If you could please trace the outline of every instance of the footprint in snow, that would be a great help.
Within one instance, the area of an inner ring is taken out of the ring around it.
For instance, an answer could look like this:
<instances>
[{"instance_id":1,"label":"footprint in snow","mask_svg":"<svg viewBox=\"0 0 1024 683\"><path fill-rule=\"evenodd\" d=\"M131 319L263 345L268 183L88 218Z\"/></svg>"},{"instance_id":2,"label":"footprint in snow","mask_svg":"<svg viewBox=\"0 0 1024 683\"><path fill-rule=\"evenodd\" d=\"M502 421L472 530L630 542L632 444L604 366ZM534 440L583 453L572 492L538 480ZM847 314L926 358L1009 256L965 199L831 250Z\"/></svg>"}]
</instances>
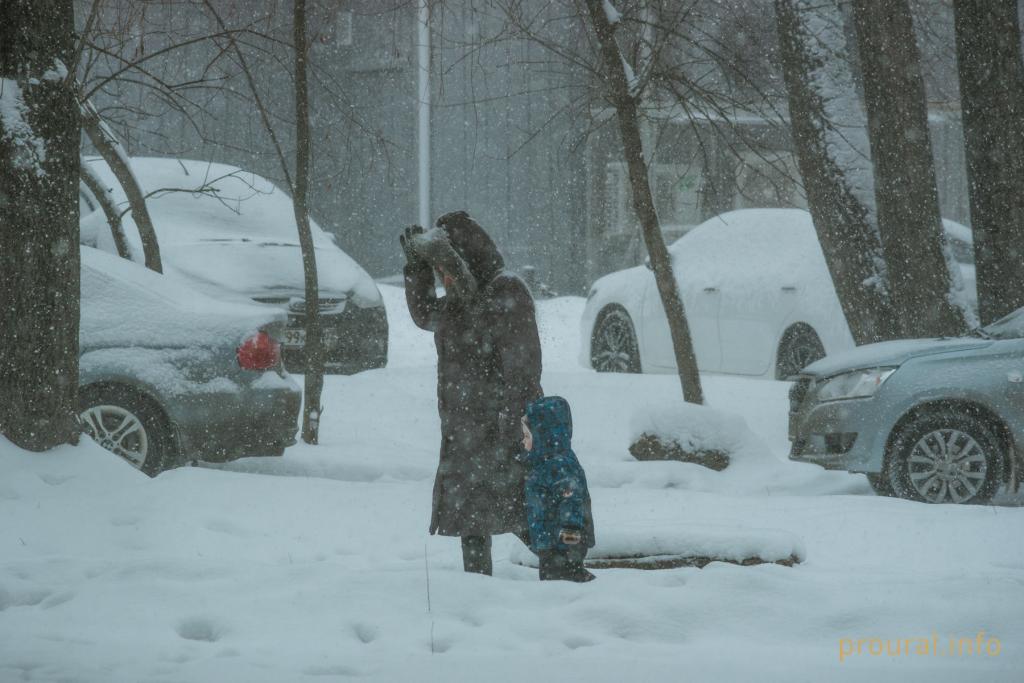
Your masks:
<instances>
[{"instance_id":1,"label":"footprint in snow","mask_svg":"<svg viewBox=\"0 0 1024 683\"><path fill-rule=\"evenodd\" d=\"M45 483L51 486L58 486L74 478L74 475L64 475L45 473L47 474L38 474L39 478Z\"/></svg>"},{"instance_id":2,"label":"footprint in snow","mask_svg":"<svg viewBox=\"0 0 1024 683\"><path fill-rule=\"evenodd\" d=\"M202 617L193 617L182 620L176 627L176 632L182 639L196 641L213 642L217 642L224 634L225 629L211 619Z\"/></svg>"},{"instance_id":3,"label":"footprint in snow","mask_svg":"<svg viewBox=\"0 0 1024 683\"><path fill-rule=\"evenodd\" d=\"M376 640L379 636L379 630L374 624L359 623L353 624L353 631L358 640L364 644L368 644Z\"/></svg>"},{"instance_id":4,"label":"footprint in snow","mask_svg":"<svg viewBox=\"0 0 1024 683\"><path fill-rule=\"evenodd\" d=\"M0 612L12 607L35 606L41 603L53 593L47 590L39 589L20 590L10 591L0 585Z\"/></svg>"},{"instance_id":5,"label":"footprint in snow","mask_svg":"<svg viewBox=\"0 0 1024 683\"><path fill-rule=\"evenodd\" d=\"M595 643L591 640L580 637L569 637L564 640L563 643L568 649L574 650L579 648L595 646Z\"/></svg>"},{"instance_id":6,"label":"footprint in snow","mask_svg":"<svg viewBox=\"0 0 1024 683\"><path fill-rule=\"evenodd\" d=\"M351 667L340 665L335 666L314 666L303 669L302 673L308 676L358 676L362 675L359 671Z\"/></svg>"}]
</instances>

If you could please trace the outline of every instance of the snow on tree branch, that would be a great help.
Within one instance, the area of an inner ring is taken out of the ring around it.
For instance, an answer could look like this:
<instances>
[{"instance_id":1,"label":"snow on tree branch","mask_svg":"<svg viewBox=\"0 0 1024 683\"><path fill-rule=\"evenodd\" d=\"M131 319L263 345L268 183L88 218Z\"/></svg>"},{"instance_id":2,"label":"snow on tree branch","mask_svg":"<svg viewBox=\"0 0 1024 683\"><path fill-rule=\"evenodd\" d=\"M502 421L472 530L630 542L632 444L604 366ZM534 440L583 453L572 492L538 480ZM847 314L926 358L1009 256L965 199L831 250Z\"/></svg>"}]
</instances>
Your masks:
<instances>
[{"instance_id":1,"label":"snow on tree branch","mask_svg":"<svg viewBox=\"0 0 1024 683\"><path fill-rule=\"evenodd\" d=\"M25 101L22 88L14 79L0 78L0 141L11 147L11 160L15 168L22 171L33 172L40 177L47 175L43 165L46 159L46 146L44 141L37 135L28 119L29 108Z\"/></svg>"},{"instance_id":2,"label":"snow on tree branch","mask_svg":"<svg viewBox=\"0 0 1024 683\"><path fill-rule=\"evenodd\" d=\"M603 0L603 9L609 23L613 26L617 25L621 21L622 15L613 5L610 0Z\"/></svg>"}]
</instances>

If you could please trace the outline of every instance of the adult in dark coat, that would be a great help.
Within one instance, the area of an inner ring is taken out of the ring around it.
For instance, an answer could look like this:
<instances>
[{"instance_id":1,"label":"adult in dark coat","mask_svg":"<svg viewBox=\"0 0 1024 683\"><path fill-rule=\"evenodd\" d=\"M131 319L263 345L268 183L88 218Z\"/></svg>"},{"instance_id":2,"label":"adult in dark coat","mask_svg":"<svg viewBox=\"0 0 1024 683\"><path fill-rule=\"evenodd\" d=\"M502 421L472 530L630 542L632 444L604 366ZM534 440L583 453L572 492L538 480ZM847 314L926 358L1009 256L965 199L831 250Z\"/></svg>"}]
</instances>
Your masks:
<instances>
[{"instance_id":1,"label":"adult in dark coat","mask_svg":"<svg viewBox=\"0 0 1024 683\"><path fill-rule=\"evenodd\" d=\"M504 269L504 262L493 241L476 221L463 211L443 215L428 234L417 226L406 230L401 240L408 259L404 271L407 305L416 325L433 332L438 356L438 403L442 438L440 461L434 484L430 533L461 537L465 571L491 574L490 535L511 532L528 542L524 495L524 467L517 459L521 436L520 420L528 403L541 397L541 351L532 296L521 278ZM445 281L445 296L436 296L434 272Z\"/></svg>"}]
</instances>

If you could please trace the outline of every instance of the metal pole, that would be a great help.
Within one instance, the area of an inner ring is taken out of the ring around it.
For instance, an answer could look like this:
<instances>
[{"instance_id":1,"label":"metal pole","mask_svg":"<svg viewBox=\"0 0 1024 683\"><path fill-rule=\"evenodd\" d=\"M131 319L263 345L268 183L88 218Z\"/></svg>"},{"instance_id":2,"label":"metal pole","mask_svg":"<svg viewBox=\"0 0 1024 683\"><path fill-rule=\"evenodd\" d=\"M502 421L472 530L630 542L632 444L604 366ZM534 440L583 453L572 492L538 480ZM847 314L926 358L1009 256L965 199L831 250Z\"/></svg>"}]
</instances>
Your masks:
<instances>
[{"instance_id":1,"label":"metal pole","mask_svg":"<svg viewBox=\"0 0 1024 683\"><path fill-rule=\"evenodd\" d=\"M430 15L429 0L419 0L417 29L418 28L418 208L419 224L430 228L430 142L431 126L430 51Z\"/></svg>"}]
</instances>

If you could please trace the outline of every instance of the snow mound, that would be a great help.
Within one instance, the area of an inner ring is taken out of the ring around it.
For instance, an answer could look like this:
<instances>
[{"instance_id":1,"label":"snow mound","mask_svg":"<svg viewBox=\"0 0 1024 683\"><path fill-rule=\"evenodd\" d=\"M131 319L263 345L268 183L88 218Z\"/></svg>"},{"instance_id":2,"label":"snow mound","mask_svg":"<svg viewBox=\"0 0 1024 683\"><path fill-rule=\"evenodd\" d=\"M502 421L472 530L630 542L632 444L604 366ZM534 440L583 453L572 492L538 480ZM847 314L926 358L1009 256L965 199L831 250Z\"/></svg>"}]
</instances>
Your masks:
<instances>
[{"instance_id":1,"label":"snow mound","mask_svg":"<svg viewBox=\"0 0 1024 683\"><path fill-rule=\"evenodd\" d=\"M741 417L703 406L681 402L666 406L645 406L633 412L630 422L630 442L634 443L644 436L654 436L665 442L676 442L685 450L692 452L699 451L717 451L729 454L741 450L744 444L754 437Z\"/></svg>"},{"instance_id":2,"label":"snow mound","mask_svg":"<svg viewBox=\"0 0 1024 683\"><path fill-rule=\"evenodd\" d=\"M627 559L653 562L685 559L721 561L740 563L756 559L767 563L786 562L802 562L806 557L803 541L795 535L781 530L741 526L710 526L703 524L698 528L685 528L677 522L638 522L597 528L597 544L588 552L587 561L599 566L606 560ZM510 561L515 564L531 567L538 567L537 557L522 544L513 544L510 553Z\"/></svg>"},{"instance_id":3,"label":"snow mound","mask_svg":"<svg viewBox=\"0 0 1024 683\"><path fill-rule=\"evenodd\" d=\"M836 477L817 466L791 462L774 454L769 445L749 428L743 417L713 408L684 402L680 397L660 396L638 402L630 416L627 446L646 433L664 442L677 441L683 448L707 452L719 452L727 455L729 463L725 469L716 471L702 464L669 460L637 461L627 453L621 463L608 463L587 474L592 486L679 489L736 495L788 493L843 493L849 488L851 475Z\"/></svg>"}]
</instances>

